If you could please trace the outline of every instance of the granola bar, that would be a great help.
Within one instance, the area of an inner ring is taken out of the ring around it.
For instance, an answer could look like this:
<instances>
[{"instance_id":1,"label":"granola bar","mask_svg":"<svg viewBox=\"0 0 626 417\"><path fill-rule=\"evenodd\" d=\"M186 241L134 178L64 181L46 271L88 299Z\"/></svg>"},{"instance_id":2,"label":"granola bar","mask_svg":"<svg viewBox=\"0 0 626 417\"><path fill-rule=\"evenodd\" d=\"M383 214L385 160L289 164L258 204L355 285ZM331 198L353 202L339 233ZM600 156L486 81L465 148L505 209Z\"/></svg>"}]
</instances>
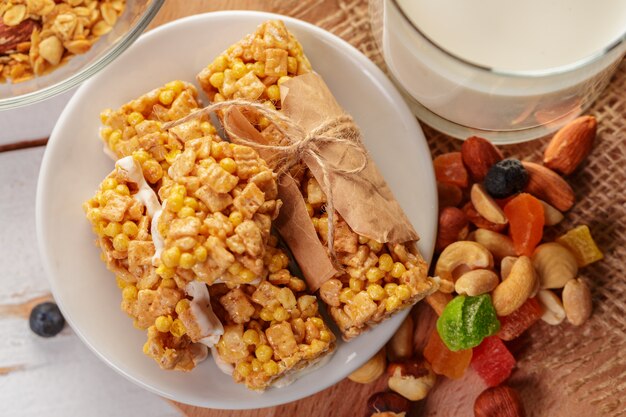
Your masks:
<instances>
[{"instance_id":1,"label":"granola bar","mask_svg":"<svg viewBox=\"0 0 626 417\"><path fill-rule=\"evenodd\" d=\"M202 322L198 317L184 312L193 304L197 304L201 301L189 297L189 289L178 287L173 278L162 279L156 272L153 260L155 248L151 234L151 220L161 207L156 194L144 180L138 163L130 157L119 162L112 174L105 178L95 196L84 204L86 215L98 237L97 242L102 251L102 258L108 269L115 274L118 285L122 291L121 309L133 318L136 327L148 331L148 340L143 351L156 360L164 369L190 370L201 360L207 356L207 348L196 343L221 331L221 324L214 323L214 329L205 328L195 334L186 330L199 327ZM129 165L135 169L128 169Z\"/></svg>"},{"instance_id":2,"label":"granola bar","mask_svg":"<svg viewBox=\"0 0 626 417\"><path fill-rule=\"evenodd\" d=\"M181 118L200 108L196 87L190 84L179 80L174 80L127 103L115 110L105 109L100 116L103 126L99 132L105 146L105 152L115 160L131 155L142 164L144 175L149 183L155 184L162 178L165 171L182 150L186 141L206 136L218 138L214 127L205 116L191 120L167 131L162 130L163 123Z\"/></svg>"},{"instance_id":3,"label":"granola bar","mask_svg":"<svg viewBox=\"0 0 626 417\"><path fill-rule=\"evenodd\" d=\"M276 238L272 236L271 242L266 251L265 261L271 272L267 280L262 282L257 286L245 285L230 289L224 284L215 285L210 287L214 308L224 324L224 333L214 350L220 360L228 366L236 382L245 383L249 389L262 390L279 380L287 378L298 371L317 363L334 350L335 337L318 312L317 297L305 293L305 282L291 275L287 268L288 258L281 249L274 247Z\"/></svg>"},{"instance_id":4,"label":"granola bar","mask_svg":"<svg viewBox=\"0 0 626 417\"><path fill-rule=\"evenodd\" d=\"M434 282L427 278L427 266L413 243L391 245L371 240L354 232L336 211L334 229L334 249L343 270L320 287L320 297L329 307L330 314L342 332L344 340L350 339L401 310L412 305L434 289ZM281 77L273 82L262 93L260 87L253 95L243 81L227 83L215 73L232 74L227 78L232 81L232 75L242 62L250 71L268 65L267 57L272 57L277 44L288 50L287 45L294 45L297 65L293 71L282 77L304 74L313 71L297 40L291 35L281 21L268 21L259 26L256 32L230 47L197 76L210 98L215 101L243 98L255 100L270 100L269 105L277 109L281 109L280 94L273 94L269 87L280 85ZM296 171L291 170L292 176L298 182L310 216L321 242L326 246L328 233L328 216L326 212L326 195L307 167L301 164ZM262 118L244 113L270 144L285 144L285 140L272 125ZM275 37L281 41L274 41Z\"/></svg>"}]
</instances>

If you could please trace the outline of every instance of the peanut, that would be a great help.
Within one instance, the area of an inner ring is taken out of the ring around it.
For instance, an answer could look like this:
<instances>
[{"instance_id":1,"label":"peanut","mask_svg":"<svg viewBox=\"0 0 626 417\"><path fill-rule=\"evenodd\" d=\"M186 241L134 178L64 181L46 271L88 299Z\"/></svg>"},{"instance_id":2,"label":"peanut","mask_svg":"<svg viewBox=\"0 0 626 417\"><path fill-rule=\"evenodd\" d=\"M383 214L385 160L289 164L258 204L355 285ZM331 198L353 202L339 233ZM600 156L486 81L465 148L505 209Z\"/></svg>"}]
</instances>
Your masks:
<instances>
[{"instance_id":1,"label":"peanut","mask_svg":"<svg viewBox=\"0 0 626 417\"><path fill-rule=\"evenodd\" d=\"M563 301L563 305L567 319L571 323L576 326L579 326L585 323L590 316L592 311L592 302L591 293L586 283L579 278L570 280L566 283L562 293Z\"/></svg>"},{"instance_id":2,"label":"peanut","mask_svg":"<svg viewBox=\"0 0 626 417\"><path fill-rule=\"evenodd\" d=\"M563 321L566 315L562 302L556 294L549 290L540 290L537 295L538 300L544 308L544 313L541 318L545 322L551 325L558 325Z\"/></svg>"},{"instance_id":3,"label":"peanut","mask_svg":"<svg viewBox=\"0 0 626 417\"><path fill-rule=\"evenodd\" d=\"M455 283L455 289L458 294L463 294L471 296L475 296L487 293L493 290L499 284L499 278L495 272L488 270L480 269L482 270L476 270L470 271L462 275Z\"/></svg>"}]
</instances>

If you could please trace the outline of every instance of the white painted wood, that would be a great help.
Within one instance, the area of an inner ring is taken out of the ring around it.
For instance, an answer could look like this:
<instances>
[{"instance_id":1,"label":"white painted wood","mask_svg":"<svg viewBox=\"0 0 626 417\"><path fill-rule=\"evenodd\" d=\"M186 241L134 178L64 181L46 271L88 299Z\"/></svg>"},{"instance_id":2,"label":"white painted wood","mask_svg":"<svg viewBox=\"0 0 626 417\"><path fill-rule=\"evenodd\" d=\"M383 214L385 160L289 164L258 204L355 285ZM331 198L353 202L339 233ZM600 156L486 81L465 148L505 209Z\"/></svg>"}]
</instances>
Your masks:
<instances>
[{"instance_id":1,"label":"white painted wood","mask_svg":"<svg viewBox=\"0 0 626 417\"><path fill-rule=\"evenodd\" d=\"M27 140L44 138L49 136L53 128L63 109L77 88L74 88L69 91L41 102L26 106L10 110L0 111L0 145Z\"/></svg>"},{"instance_id":2,"label":"white painted wood","mask_svg":"<svg viewBox=\"0 0 626 417\"><path fill-rule=\"evenodd\" d=\"M56 337L48 339L38 337L29 330L26 318L0 313L0 415L4 417L139 417L180 417L180 413L163 399L146 391L123 378L98 359L79 339L68 326ZM35 297L47 294L49 289L40 261L36 244L34 207L37 177L44 147L0 153L0 312L3 306L22 303ZM14 366L24 367L2 375L2 369Z\"/></svg>"}]
</instances>

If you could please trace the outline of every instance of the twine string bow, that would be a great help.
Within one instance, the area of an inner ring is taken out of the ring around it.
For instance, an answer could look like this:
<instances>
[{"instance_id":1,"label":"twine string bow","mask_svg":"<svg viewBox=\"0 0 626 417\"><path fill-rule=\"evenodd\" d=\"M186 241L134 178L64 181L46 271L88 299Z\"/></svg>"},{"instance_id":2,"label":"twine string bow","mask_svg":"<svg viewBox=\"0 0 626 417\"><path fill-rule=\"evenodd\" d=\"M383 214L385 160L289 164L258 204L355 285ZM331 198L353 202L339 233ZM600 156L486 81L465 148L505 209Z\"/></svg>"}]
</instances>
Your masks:
<instances>
[{"instance_id":1,"label":"twine string bow","mask_svg":"<svg viewBox=\"0 0 626 417\"><path fill-rule=\"evenodd\" d=\"M330 178L331 174L344 175L357 174L365 169L368 157L366 151L359 141L358 130L352 118L346 114L327 119L308 132L286 115L276 110L271 109L260 103L237 99L227 101L217 102L177 120L164 124L163 128L167 130L186 122L214 112L232 107L240 107L253 109L270 121L283 137L287 140L287 144L263 144L252 141L237 134L226 118L223 124L224 131L237 143L249 146L256 149L273 151L280 155L280 159L275 168L280 175L286 174L291 167L308 157L312 158L319 167L322 174L322 185L327 198L326 207L328 218L327 245L332 262L337 269L342 270L337 258L334 246L335 217L334 200ZM357 159L355 163L343 159L336 163L329 161L322 155L319 144L342 144L352 150Z\"/></svg>"}]
</instances>

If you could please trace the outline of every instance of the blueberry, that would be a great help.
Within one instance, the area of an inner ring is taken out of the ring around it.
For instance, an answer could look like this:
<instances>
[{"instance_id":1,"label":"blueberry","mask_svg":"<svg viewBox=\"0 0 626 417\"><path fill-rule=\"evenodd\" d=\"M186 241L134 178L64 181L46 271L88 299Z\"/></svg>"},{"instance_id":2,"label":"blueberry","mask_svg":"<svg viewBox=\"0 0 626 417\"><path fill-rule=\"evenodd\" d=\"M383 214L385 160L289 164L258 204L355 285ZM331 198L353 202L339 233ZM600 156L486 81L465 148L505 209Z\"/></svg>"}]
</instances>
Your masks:
<instances>
[{"instance_id":1,"label":"blueberry","mask_svg":"<svg viewBox=\"0 0 626 417\"><path fill-rule=\"evenodd\" d=\"M495 198L505 198L522 191L528 181L528 174L520 161L515 159L506 159L497 163L490 168L484 180L484 184L485 188L490 195Z\"/></svg>"},{"instance_id":2,"label":"blueberry","mask_svg":"<svg viewBox=\"0 0 626 417\"><path fill-rule=\"evenodd\" d=\"M29 324L32 331L38 335L44 337L51 337L56 335L64 328L65 320L57 305L52 302L45 302L40 304L39 304L32 309L29 320Z\"/></svg>"}]
</instances>

